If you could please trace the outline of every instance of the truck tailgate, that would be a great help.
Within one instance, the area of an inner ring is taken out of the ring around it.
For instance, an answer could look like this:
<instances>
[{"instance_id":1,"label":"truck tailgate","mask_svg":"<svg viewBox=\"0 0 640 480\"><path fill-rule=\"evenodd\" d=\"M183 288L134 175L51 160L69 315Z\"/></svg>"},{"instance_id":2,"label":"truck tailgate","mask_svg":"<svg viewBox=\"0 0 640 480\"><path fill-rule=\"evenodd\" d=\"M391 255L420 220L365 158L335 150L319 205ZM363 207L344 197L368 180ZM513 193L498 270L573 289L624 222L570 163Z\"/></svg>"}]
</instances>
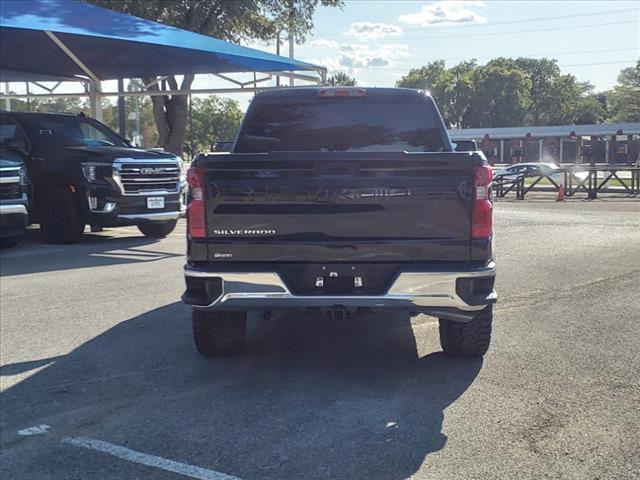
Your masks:
<instances>
[{"instance_id":1,"label":"truck tailgate","mask_svg":"<svg viewBox=\"0 0 640 480\"><path fill-rule=\"evenodd\" d=\"M469 261L473 165L482 161L479 156L467 153L340 152L294 153L207 155L199 164L206 170L206 228L209 260L219 259L230 262L446 262Z\"/></svg>"}]
</instances>

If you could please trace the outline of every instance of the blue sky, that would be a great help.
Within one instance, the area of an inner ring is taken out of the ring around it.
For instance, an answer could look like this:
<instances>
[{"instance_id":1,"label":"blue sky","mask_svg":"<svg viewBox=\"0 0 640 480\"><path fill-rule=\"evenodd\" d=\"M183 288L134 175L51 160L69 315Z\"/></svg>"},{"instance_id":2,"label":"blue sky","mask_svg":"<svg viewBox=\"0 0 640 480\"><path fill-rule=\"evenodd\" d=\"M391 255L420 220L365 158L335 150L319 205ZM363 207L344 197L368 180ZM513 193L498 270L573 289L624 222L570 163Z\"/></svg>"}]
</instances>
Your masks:
<instances>
[{"instance_id":1,"label":"blue sky","mask_svg":"<svg viewBox=\"0 0 640 480\"><path fill-rule=\"evenodd\" d=\"M620 69L633 65L640 56L640 1L473 1L365 0L347 0L343 9L320 7L314 17L314 27L304 44L295 46L295 58L328 67L330 72L344 71L355 77L363 86L394 86L397 79L410 70L435 60L444 59L448 65L474 58L481 64L499 56L515 57L520 56L557 58L563 72L574 74L580 81L589 81L598 91L612 88ZM205 77L196 82L196 87L211 88L224 85ZM235 94L230 97L239 100L244 110L252 96L248 94ZM275 53L275 42L248 45ZM282 46L282 54L287 54L287 44Z\"/></svg>"},{"instance_id":2,"label":"blue sky","mask_svg":"<svg viewBox=\"0 0 640 480\"><path fill-rule=\"evenodd\" d=\"M389 86L410 69L438 59L444 59L450 64L475 57L481 64L496 56L524 56L557 58L564 71L572 73L582 80L588 80L598 89L606 89L612 86L620 69L630 65L640 56L640 1L429 1L348 0L343 11L323 7L316 13L313 36L296 49L296 56L303 60L314 60L329 67L347 71L367 85Z\"/></svg>"}]
</instances>

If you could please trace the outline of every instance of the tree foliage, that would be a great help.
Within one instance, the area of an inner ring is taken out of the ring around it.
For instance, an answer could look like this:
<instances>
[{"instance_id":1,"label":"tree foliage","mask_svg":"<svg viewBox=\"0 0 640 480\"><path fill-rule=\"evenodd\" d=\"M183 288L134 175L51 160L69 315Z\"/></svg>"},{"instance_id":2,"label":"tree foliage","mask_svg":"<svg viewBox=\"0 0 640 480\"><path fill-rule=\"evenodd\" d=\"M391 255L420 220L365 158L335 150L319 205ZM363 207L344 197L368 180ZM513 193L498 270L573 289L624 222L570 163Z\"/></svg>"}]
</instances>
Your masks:
<instances>
[{"instance_id":1,"label":"tree foliage","mask_svg":"<svg viewBox=\"0 0 640 480\"><path fill-rule=\"evenodd\" d=\"M525 123L529 108L528 93L531 87L531 81L525 74L507 63L497 59L475 70L472 76L474 88L472 92L471 101L469 108L470 113L466 118L470 125L481 127L502 127L521 124Z\"/></svg>"},{"instance_id":2,"label":"tree foliage","mask_svg":"<svg viewBox=\"0 0 640 480\"><path fill-rule=\"evenodd\" d=\"M255 39L260 40L274 39L278 31L290 31L297 41L303 40L312 27L313 14L318 5L339 7L343 4L342 0L173 0L154 1L134 0L83 0L92 4L225 40L236 42ZM169 95L152 96L153 110L160 143L167 150L178 154L182 154L187 124L187 96L183 94ZM171 76L151 87L156 91L185 91L190 89L194 79L193 75L185 75L179 83L175 76ZM150 83L155 78L145 78L145 83Z\"/></svg>"},{"instance_id":3,"label":"tree foliage","mask_svg":"<svg viewBox=\"0 0 640 480\"><path fill-rule=\"evenodd\" d=\"M36 98L28 100L18 99L12 99L10 105L10 110L20 112L26 111L52 113L72 113L77 114L82 112L88 115L89 111L88 101L82 99L78 97L59 97L54 99L44 99Z\"/></svg>"},{"instance_id":4,"label":"tree foliage","mask_svg":"<svg viewBox=\"0 0 640 480\"><path fill-rule=\"evenodd\" d=\"M214 96L203 98L193 98L191 107L192 111L191 119L187 128L187 144L184 148L192 155L205 151L210 151L211 145L216 142L233 140L239 127L243 114L237 102L231 99L224 99Z\"/></svg>"},{"instance_id":5,"label":"tree foliage","mask_svg":"<svg viewBox=\"0 0 640 480\"><path fill-rule=\"evenodd\" d=\"M622 69L618 77L618 83L609 94L610 107L613 121L622 122L640 122L640 58L635 66Z\"/></svg>"},{"instance_id":6,"label":"tree foliage","mask_svg":"<svg viewBox=\"0 0 640 480\"><path fill-rule=\"evenodd\" d=\"M436 101L448 126L460 128L597 123L606 119L606 104L601 96L593 95L593 88L588 82L580 82L572 75L562 74L556 60L524 58L497 58L480 67L475 61L465 61L448 69L443 61L432 62L421 68L412 70L398 81L397 86L424 89L429 91Z\"/></svg>"},{"instance_id":7,"label":"tree foliage","mask_svg":"<svg viewBox=\"0 0 640 480\"><path fill-rule=\"evenodd\" d=\"M327 84L333 86L357 86L357 80L344 72L336 72L335 74L327 78Z\"/></svg>"}]
</instances>

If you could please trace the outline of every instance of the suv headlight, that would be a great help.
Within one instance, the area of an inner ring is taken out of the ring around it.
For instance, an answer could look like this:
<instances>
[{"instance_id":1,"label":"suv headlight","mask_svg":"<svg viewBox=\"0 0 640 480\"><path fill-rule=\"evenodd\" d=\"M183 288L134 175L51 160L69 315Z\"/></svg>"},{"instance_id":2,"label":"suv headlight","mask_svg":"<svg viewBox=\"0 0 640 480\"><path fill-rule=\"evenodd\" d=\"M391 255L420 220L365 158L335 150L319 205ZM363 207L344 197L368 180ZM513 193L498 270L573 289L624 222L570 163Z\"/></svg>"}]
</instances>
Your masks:
<instances>
[{"instance_id":1,"label":"suv headlight","mask_svg":"<svg viewBox=\"0 0 640 480\"><path fill-rule=\"evenodd\" d=\"M178 161L180 169L180 185L182 186L186 185L186 175L188 168L188 167L182 159L183 158L175 156L177 161Z\"/></svg>"},{"instance_id":2,"label":"suv headlight","mask_svg":"<svg viewBox=\"0 0 640 480\"><path fill-rule=\"evenodd\" d=\"M111 168L111 164L95 163L82 163L81 165L83 174L86 179L90 182L94 182L103 180L106 177L110 176Z\"/></svg>"}]
</instances>

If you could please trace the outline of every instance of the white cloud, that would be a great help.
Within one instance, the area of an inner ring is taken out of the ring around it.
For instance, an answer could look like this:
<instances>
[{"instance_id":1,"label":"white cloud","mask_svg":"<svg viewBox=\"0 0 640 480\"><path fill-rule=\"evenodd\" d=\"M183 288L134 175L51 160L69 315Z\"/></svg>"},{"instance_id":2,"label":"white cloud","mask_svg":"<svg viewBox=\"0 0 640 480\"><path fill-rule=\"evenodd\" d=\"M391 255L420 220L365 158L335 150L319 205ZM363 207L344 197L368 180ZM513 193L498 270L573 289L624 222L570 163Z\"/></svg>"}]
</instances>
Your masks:
<instances>
[{"instance_id":1,"label":"white cloud","mask_svg":"<svg viewBox=\"0 0 640 480\"><path fill-rule=\"evenodd\" d=\"M387 66L391 63L389 59L382 57L372 57L368 58L364 57L359 57L352 55L343 55L338 58L338 63L342 66L351 69L373 67L382 67Z\"/></svg>"},{"instance_id":2,"label":"white cloud","mask_svg":"<svg viewBox=\"0 0 640 480\"><path fill-rule=\"evenodd\" d=\"M345 33L345 35L356 37L366 40L371 39L377 39L387 37L395 37L400 36L403 32L402 28L396 25L383 23L361 22L354 22Z\"/></svg>"},{"instance_id":3,"label":"white cloud","mask_svg":"<svg viewBox=\"0 0 640 480\"><path fill-rule=\"evenodd\" d=\"M360 69L371 67L384 67L392 65L395 60L402 58L407 58L411 56L410 47L405 44L395 43L372 46L365 44L339 44L340 55L316 60L315 58L312 62L327 67L329 71L345 70L350 73L352 73Z\"/></svg>"},{"instance_id":4,"label":"white cloud","mask_svg":"<svg viewBox=\"0 0 640 480\"><path fill-rule=\"evenodd\" d=\"M482 23L486 23L487 19L470 8L481 8L486 7L486 2L479 0L441 0L428 5L423 6L419 12L403 15L399 17L399 21L404 23L425 26L439 24Z\"/></svg>"},{"instance_id":5,"label":"white cloud","mask_svg":"<svg viewBox=\"0 0 640 480\"><path fill-rule=\"evenodd\" d=\"M340 44L336 41L327 39L320 38L310 42L310 45L316 47L338 48Z\"/></svg>"},{"instance_id":6,"label":"white cloud","mask_svg":"<svg viewBox=\"0 0 640 480\"><path fill-rule=\"evenodd\" d=\"M323 58L311 58L307 61L312 64L322 66L326 68L330 74L335 73L337 71L345 70L344 66L340 64L338 57L325 57Z\"/></svg>"},{"instance_id":7,"label":"white cloud","mask_svg":"<svg viewBox=\"0 0 640 480\"><path fill-rule=\"evenodd\" d=\"M372 46L361 44L343 44L339 46L342 54L337 61L342 65L349 68L383 67L391 65L395 59L402 58L407 58L411 56L409 46L405 44L389 44Z\"/></svg>"}]
</instances>

